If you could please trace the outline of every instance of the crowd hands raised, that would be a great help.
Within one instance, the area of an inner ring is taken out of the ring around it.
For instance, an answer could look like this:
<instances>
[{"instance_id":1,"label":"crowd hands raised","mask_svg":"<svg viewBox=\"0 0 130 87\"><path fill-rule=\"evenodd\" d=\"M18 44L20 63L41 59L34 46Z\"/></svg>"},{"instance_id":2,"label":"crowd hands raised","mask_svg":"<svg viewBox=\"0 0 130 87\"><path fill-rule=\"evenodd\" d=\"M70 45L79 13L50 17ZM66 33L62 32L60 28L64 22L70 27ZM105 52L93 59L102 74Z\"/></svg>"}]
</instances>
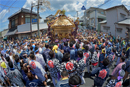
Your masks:
<instances>
[{"instance_id":1,"label":"crowd hands raised","mask_svg":"<svg viewBox=\"0 0 130 87\"><path fill-rule=\"evenodd\" d=\"M98 32L91 30L84 30L79 32L78 33L76 38L64 39L60 40L56 39L53 43L47 36L44 36L39 39L12 40L2 41L0 43L1 47L0 48L0 85L3 86L18 86L22 87L25 86L29 87L28 86L59 87L80 87L80 86L85 84L86 83L84 77L86 71L90 76L94 77L94 83L92 86L102 87L108 77L111 76L111 80L104 86L107 87L122 87L120 86L129 87L130 85L130 55L129 57L130 49L130 44L128 38L114 37L109 33ZM110 71L110 67L114 67L113 71L111 74ZM54 86L50 86L49 82L52 81L53 85Z\"/></svg>"}]
</instances>

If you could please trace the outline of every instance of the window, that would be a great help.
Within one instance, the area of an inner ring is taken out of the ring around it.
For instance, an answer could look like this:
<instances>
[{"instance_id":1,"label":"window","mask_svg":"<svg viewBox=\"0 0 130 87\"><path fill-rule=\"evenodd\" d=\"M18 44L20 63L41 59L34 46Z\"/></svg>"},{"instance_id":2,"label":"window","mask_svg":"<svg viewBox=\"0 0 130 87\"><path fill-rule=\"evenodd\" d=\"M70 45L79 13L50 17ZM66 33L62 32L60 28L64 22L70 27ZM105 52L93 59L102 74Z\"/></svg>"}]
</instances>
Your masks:
<instances>
[{"instance_id":1,"label":"window","mask_svg":"<svg viewBox=\"0 0 130 87\"><path fill-rule=\"evenodd\" d=\"M92 25L94 23L94 19L92 19L91 22Z\"/></svg>"},{"instance_id":2,"label":"window","mask_svg":"<svg viewBox=\"0 0 130 87\"><path fill-rule=\"evenodd\" d=\"M11 22L11 27L15 27L15 21L14 18Z\"/></svg>"},{"instance_id":3,"label":"window","mask_svg":"<svg viewBox=\"0 0 130 87\"><path fill-rule=\"evenodd\" d=\"M117 32L122 33L122 28L117 28Z\"/></svg>"},{"instance_id":4,"label":"window","mask_svg":"<svg viewBox=\"0 0 130 87\"><path fill-rule=\"evenodd\" d=\"M109 26L103 26L103 29L107 31L111 29L110 28Z\"/></svg>"},{"instance_id":5,"label":"window","mask_svg":"<svg viewBox=\"0 0 130 87\"><path fill-rule=\"evenodd\" d=\"M26 17L25 19L25 23L30 23L30 17Z\"/></svg>"},{"instance_id":6,"label":"window","mask_svg":"<svg viewBox=\"0 0 130 87\"><path fill-rule=\"evenodd\" d=\"M101 12L101 14L104 14L104 12Z\"/></svg>"},{"instance_id":7,"label":"window","mask_svg":"<svg viewBox=\"0 0 130 87\"><path fill-rule=\"evenodd\" d=\"M126 15L121 13L122 14L120 14L122 19L126 19L125 18Z\"/></svg>"},{"instance_id":8,"label":"window","mask_svg":"<svg viewBox=\"0 0 130 87\"><path fill-rule=\"evenodd\" d=\"M100 22L104 20L100 18L99 19L98 17L98 22Z\"/></svg>"}]
</instances>

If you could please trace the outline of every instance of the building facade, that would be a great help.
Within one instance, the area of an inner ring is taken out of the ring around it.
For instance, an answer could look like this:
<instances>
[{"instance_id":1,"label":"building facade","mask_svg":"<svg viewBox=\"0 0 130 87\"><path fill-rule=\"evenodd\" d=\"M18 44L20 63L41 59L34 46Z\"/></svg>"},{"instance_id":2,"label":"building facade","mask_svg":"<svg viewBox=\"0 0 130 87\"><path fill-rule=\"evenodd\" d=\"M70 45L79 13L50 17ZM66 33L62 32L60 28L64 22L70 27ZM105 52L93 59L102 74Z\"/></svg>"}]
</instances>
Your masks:
<instances>
[{"instance_id":1,"label":"building facade","mask_svg":"<svg viewBox=\"0 0 130 87\"><path fill-rule=\"evenodd\" d=\"M96 30L100 30L100 23L98 23L106 19L106 14L104 10L104 9L92 7L91 7L85 11L84 14L84 20L85 18L84 22L85 26L89 28L90 29L96 28Z\"/></svg>"},{"instance_id":2,"label":"building facade","mask_svg":"<svg viewBox=\"0 0 130 87\"><path fill-rule=\"evenodd\" d=\"M8 18L9 22L8 29L9 27L8 33L7 31L6 36L8 36L10 38L19 38L32 36L29 34L31 34L30 25L30 19L31 11L27 9L23 8L20 9L20 10L12 15ZM37 13L36 13L32 11L32 19L37 19ZM34 25L36 25L37 21L35 22L34 22L31 24L32 28L33 28ZM37 30L37 29L32 29L32 31L33 32ZM41 22L40 21L41 17L40 16L38 21ZM44 29L42 28L41 28L39 29Z\"/></svg>"},{"instance_id":3,"label":"building facade","mask_svg":"<svg viewBox=\"0 0 130 87\"><path fill-rule=\"evenodd\" d=\"M121 6L116 6L106 9L106 20L99 23L101 23L101 31L109 33L110 31L111 33L111 34L115 36L115 37L119 35L119 36L124 38L125 36L126 38L126 34L125 33L130 30L128 29L130 26L129 12L125 6L123 5L119 5Z\"/></svg>"}]
</instances>

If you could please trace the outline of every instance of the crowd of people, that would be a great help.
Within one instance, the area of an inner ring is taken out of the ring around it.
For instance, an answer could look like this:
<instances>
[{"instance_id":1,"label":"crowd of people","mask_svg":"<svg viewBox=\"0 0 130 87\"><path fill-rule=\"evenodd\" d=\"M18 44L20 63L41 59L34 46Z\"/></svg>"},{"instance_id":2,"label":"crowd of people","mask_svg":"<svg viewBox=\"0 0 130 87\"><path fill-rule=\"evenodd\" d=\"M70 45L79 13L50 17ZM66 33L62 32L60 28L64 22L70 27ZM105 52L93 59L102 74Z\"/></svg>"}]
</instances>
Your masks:
<instances>
[{"instance_id":1,"label":"crowd of people","mask_svg":"<svg viewBox=\"0 0 130 87\"><path fill-rule=\"evenodd\" d=\"M99 33L95 31L91 30L81 30L83 31L79 31L76 38L72 37L69 39L65 39L65 38L61 40L56 39L55 41L51 41L51 39L46 35L38 39L32 39L14 40L0 41L0 85L3 86L36 86L42 86L49 87L49 86L48 82L52 81L53 85L53 87L79 87L84 84L86 83L84 77L86 71L92 78L94 75L94 83L92 86L102 87L107 78L110 76L111 79L104 85L107 87L122 87L120 86L129 87L130 85L130 44L128 39L126 39L119 37L115 37L110 34L112 33L105 33L101 32ZM110 67L114 68L112 73L110 73Z\"/></svg>"}]
</instances>

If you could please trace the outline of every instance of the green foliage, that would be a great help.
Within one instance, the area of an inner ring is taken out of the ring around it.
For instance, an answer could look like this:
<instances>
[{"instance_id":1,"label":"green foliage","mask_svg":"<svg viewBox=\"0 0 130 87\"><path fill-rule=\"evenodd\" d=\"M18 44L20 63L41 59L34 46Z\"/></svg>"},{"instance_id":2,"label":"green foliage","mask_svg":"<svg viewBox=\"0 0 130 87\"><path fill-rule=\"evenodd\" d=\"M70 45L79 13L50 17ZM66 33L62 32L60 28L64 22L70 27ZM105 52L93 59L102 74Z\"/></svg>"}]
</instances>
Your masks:
<instances>
[{"instance_id":1,"label":"green foliage","mask_svg":"<svg viewBox=\"0 0 130 87\"><path fill-rule=\"evenodd\" d=\"M80 25L83 26L84 26L82 22Z\"/></svg>"}]
</instances>

